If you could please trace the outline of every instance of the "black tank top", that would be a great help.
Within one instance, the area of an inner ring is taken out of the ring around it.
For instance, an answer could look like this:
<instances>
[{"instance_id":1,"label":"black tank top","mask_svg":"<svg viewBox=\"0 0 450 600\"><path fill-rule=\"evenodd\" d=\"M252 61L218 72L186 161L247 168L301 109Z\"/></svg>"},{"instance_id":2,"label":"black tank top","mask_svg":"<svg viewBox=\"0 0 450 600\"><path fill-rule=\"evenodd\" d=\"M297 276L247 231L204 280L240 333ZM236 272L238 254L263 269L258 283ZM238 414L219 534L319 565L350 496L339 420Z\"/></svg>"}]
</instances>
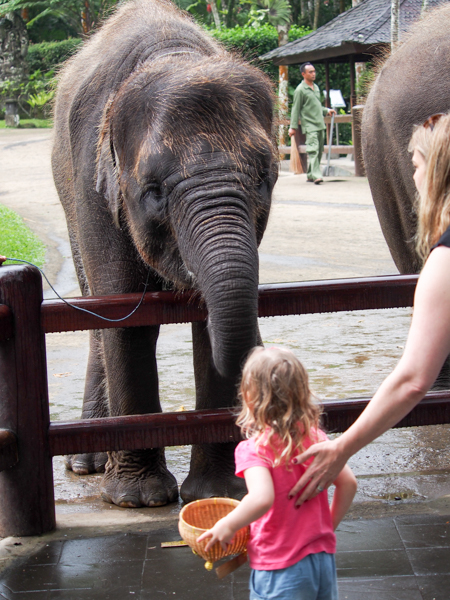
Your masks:
<instances>
[{"instance_id":1,"label":"black tank top","mask_svg":"<svg viewBox=\"0 0 450 600\"><path fill-rule=\"evenodd\" d=\"M450 225L445 232L443 234L435 245L431 248L430 252L439 246L443 246L450 247Z\"/></svg>"}]
</instances>

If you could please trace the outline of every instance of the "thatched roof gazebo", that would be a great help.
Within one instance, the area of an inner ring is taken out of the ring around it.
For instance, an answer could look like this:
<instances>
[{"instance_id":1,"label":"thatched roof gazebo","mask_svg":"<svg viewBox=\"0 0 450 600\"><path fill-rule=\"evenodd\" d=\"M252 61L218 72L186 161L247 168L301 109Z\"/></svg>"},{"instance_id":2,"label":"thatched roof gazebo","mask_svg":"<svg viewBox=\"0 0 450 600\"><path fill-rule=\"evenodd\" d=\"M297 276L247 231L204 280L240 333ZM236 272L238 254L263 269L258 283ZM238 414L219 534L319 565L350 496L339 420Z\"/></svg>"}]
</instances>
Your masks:
<instances>
[{"instance_id":1,"label":"thatched roof gazebo","mask_svg":"<svg viewBox=\"0 0 450 600\"><path fill-rule=\"evenodd\" d=\"M300 64L306 62L325 63L327 96L329 99L329 86L328 63L346 62L350 64L351 88L351 104L355 104L355 62L368 62L378 55L385 53L390 48L391 32L391 0L363 0L361 3L348 10L310 34L276 49L260 57L261 60L271 60L277 65L287 65ZM400 13L399 18L400 36L408 31L412 23L420 18L423 0L400 0ZM428 10L438 6L450 0L428 0Z\"/></svg>"}]
</instances>

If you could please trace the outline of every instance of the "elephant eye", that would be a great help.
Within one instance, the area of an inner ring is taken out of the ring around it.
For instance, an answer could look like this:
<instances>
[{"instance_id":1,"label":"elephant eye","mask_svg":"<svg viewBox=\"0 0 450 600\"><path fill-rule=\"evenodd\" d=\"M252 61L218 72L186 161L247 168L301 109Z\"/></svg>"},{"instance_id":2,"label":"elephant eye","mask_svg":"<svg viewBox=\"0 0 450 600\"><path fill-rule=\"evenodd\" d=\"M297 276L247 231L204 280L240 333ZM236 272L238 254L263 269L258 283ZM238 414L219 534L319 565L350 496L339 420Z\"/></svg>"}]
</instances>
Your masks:
<instances>
[{"instance_id":1,"label":"elephant eye","mask_svg":"<svg viewBox=\"0 0 450 600\"><path fill-rule=\"evenodd\" d=\"M146 185L142 191L141 196L141 200L150 195L157 198L158 199L162 197L162 193L160 185L155 181L154 182L150 182Z\"/></svg>"}]
</instances>

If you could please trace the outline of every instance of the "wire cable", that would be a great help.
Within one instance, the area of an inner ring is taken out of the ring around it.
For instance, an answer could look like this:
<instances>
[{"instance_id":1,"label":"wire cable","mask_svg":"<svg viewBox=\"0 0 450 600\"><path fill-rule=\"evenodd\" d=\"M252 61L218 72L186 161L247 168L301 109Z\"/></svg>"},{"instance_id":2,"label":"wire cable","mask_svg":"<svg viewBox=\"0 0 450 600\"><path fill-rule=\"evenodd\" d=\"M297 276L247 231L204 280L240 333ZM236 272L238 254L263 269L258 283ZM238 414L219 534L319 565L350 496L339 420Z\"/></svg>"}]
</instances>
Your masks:
<instances>
[{"instance_id":1,"label":"wire cable","mask_svg":"<svg viewBox=\"0 0 450 600\"><path fill-rule=\"evenodd\" d=\"M118 319L111 319L100 315L89 310L70 303L58 293L52 285L42 269L36 265L28 261L21 259L5 257L2 257L2 259L13 262L17 262L24 263L37 268L45 279L53 292L54 292L59 299L72 308L91 315L108 322L121 322L131 317L139 308L143 302L148 285L150 276L150 268L148 271L143 293L136 307L126 316Z\"/></svg>"}]
</instances>

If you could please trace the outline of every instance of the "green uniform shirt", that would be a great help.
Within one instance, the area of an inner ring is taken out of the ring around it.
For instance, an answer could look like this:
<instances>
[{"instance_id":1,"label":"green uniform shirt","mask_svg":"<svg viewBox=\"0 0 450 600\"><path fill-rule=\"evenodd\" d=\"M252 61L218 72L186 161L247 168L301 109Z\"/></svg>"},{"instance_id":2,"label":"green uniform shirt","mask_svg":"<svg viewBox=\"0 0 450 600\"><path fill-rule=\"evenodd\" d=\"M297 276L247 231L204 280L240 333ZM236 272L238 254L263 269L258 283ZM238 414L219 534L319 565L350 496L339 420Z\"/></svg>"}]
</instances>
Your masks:
<instances>
[{"instance_id":1,"label":"green uniform shirt","mask_svg":"<svg viewBox=\"0 0 450 600\"><path fill-rule=\"evenodd\" d=\"M317 85L314 83L314 90L309 87L303 80L295 91L293 104L291 114L290 128L298 129L298 122L300 117L301 123L301 129L304 134L325 129L325 125L323 117L328 114L328 109L322 106L320 99L320 91Z\"/></svg>"}]
</instances>

